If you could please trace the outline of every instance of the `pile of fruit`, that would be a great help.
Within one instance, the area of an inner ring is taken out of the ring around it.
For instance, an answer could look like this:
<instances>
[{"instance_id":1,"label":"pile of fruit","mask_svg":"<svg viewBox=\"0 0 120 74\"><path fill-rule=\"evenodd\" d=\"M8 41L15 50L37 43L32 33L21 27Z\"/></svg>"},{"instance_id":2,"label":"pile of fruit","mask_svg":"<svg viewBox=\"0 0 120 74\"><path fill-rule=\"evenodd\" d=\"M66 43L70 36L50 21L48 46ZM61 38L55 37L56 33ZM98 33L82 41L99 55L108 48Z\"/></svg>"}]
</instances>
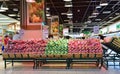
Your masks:
<instances>
[{"instance_id":1,"label":"pile of fruit","mask_svg":"<svg viewBox=\"0 0 120 74\"><path fill-rule=\"evenodd\" d=\"M17 41L10 41L9 45L7 47L4 52L7 53L35 53L44 54L47 43L47 40L36 40L24 41L21 40Z\"/></svg>"},{"instance_id":2,"label":"pile of fruit","mask_svg":"<svg viewBox=\"0 0 120 74\"><path fill-rule=\"evenodd\" d=\"M102 49L99 39L96 39L93 38L89 39L81 40L79 39L69 40L68 47L68 52L72 54L80 53L80 54L84 53L88 54L86 53L102 53Z\"/></svg>"},{"instance_id":3,"label":"pile of fruit","mask_svg":"<svg viewBox=\"0 0 120 74\"><path fill-rule=\"evenodd\" d=\"M68 52L68 40L66 39L60 39L58 40L50 40L47 45L45 52L47 54L67 54Z\"/></svg>"},{"instance_id":4,"label":"pile of fruit","mask_svg":"<svg viewBox=\"0 0 120 74\"><path fill-rule=\"evenodd\" d=\"M47 55L52 54L56 55L59 54L57 55L61 54L59 55L68 54L77 54L75 53L79 54L77 53L82 54L102 54L103 51L102 50L101 44L99 40L100 39L91 38L89 39L82 40L78 39L69 39L71 40L64 39L52 40L52 39L48 41L49 40L37 40L21 41L23 40L15 41L10 41L9 45L7 47L4 52L7 53L25 53L40 54L45 54Z\"/></svg>"}]
</instances>

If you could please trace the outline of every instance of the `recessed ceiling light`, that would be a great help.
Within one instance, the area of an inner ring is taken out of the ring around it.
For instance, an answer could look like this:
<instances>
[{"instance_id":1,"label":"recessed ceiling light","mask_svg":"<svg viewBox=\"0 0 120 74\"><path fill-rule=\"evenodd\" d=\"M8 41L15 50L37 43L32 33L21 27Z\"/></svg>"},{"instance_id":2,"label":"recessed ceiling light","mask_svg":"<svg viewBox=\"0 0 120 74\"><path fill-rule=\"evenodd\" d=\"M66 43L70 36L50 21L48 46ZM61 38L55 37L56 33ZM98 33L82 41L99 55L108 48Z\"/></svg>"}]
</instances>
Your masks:
<instances>
[{"instance_id":1,"label":"recessed ceiling light","mask_svg":"<svg viewBox=\"0 0 120 74\"><path fill-rule=\"evenodd\" d=\"M77 11L78 12L80 12L79 8Z\"/></svg>"},{"instance_id":2,"label":"recessed ceiling light","mask_svg":"<svg viewBox=\"0 0 120 74\"><path fill-rule=\"evenodd\" d=\"M16 14L8 14L8 16L16 16Z\"/></svg>"}]
</instances>

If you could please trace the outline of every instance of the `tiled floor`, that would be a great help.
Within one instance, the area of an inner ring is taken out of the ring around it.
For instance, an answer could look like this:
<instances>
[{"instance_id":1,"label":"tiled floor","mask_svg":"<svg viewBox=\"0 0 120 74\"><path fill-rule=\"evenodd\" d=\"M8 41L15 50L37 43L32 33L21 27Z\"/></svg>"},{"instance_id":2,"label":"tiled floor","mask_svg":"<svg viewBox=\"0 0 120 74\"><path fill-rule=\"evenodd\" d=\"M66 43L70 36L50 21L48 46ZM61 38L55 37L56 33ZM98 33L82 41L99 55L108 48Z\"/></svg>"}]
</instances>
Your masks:
<instances>
[{"instance_id":1,"label":"tiled floor","mask_svg":"<svg viewBox=\"0 0 120 74\"><path fill-rule=\"evenodd\" d=\"M0 74L120 74L120 69L116 69L110 68L109 70L101 69L34 69L32 68L32 64L26 63L22 64L24 63L15 63L15 66L13 67L12 68L10 63L9 62L7 69L4 69L4 62L2 61L2 57L0 57Z\"/></svg>"}]
</instances>

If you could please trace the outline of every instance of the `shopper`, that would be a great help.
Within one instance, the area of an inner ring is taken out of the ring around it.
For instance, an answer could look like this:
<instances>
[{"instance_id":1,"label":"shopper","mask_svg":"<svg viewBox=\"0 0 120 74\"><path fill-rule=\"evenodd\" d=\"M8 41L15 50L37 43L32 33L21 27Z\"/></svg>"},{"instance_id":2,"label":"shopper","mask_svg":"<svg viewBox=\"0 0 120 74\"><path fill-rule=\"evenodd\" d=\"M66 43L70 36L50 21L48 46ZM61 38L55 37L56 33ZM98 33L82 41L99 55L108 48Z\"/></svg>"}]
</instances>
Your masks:
<instances>
[{"instance_id":1,"label":"shopper","mask_svg":"<svg viewBox=\"0 0 120 74\"><path fill-rule=\"evenodd\" d=\"M4 45L5 47L8 43L10 39L8 35L5 35L4 40Z\"/></svg>"},{"instance_id":2,"label":"shopper","mask_svg":"<svg viewBox=\"0 0 120 74\"><path fill-rule=\"evenodd\" d=\"M15 32L17 33L13 36L13 40L20 40L20 37L19 32Z\"/></svg>"}]
</instances>

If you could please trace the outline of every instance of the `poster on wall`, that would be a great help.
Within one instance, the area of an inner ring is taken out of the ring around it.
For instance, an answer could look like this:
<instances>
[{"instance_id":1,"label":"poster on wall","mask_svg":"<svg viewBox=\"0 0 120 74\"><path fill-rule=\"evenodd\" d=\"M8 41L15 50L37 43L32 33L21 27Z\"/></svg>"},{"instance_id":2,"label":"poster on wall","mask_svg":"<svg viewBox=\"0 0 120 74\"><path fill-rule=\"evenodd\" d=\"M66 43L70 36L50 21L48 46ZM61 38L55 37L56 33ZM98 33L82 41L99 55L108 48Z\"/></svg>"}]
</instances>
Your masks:
<instances>
[{"instance_id":1,"label":"poster on wall","mask_svg":"<svg viewBox=\"0 0 120 74\"><path fill-rule=\"evenodd\" d=\"M54 35L58 35L59 33L59 17L57 16L52 16L52 21L51 26L50 30L51 28L51 34Z\"/></svg>"},{"instance_id":2,"label":"poster on wall","mask_svg":"<svg viewBox=\"0 0 120 74\"><path fill-rule=\"evenodd\" d=\"M44 13L45 6L45 2L44 4L45 0L35 0L35 2L31 2L27 3L27 24L30 25L40 25L44 20L45 22L45 11Z\"/></svg>"}]
</instances>

